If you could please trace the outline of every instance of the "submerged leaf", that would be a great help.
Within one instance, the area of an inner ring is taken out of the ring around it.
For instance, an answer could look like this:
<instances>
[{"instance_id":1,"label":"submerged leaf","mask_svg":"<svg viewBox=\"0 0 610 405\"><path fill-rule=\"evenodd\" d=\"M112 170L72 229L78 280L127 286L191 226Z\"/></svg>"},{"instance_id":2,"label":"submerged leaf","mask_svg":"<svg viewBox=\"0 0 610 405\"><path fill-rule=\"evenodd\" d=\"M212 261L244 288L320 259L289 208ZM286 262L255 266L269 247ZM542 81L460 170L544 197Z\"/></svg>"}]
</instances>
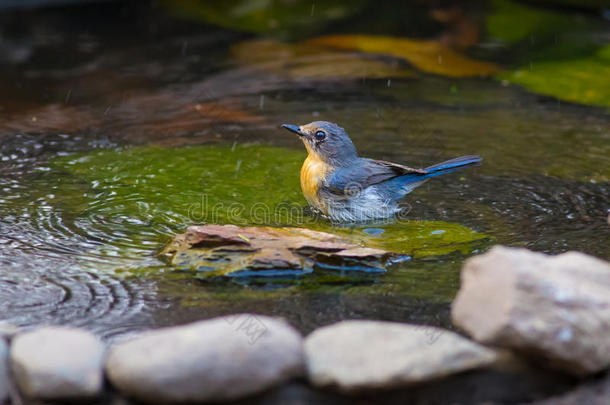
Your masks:
<instances>
[{"instance_id":1,"label":"submerged leaf","mask_svg":"<svg viewBox=\"0 0 610 405\"><path fill-rule=\"evenodd\" d=\"M232 29L249 32L263 33L272 33L287 36L301 35L316 32L327 24L341 19L353 14L361 9L365 2L361 0L352 1L348 3L338 0L331 0L313 3L309 0L226 0L221 2L201 0L163 0L164 4L177 16L194 20L202 20L209 23Z\"/></svg>"},{"instance_id":2,"label":"submerged leaf","mask_svg":"<svg viewBox=\"0 0 610 405\"><path fill-rule=\"evenodd\" d=\"M92 114L89 108L77 107L54 103L37 108L32 109L24 113L12 115L8 114L4 114L0 119L0 134L11 134L25 132L48 132L52 131L69 132L83 130L99 124L100 120L98 115Z\"/></svg>"},{"instance_id":3,"label":"submerged leaf","mask_svg":"<svg viewBox=\"0 0 610 405\"><path fill-rule=\"evenodd\" d=\"M352 50L374 54L383 54L405 59L422 71L452 77L484 76L499 72L499 67L492 63L472 59L433 40L420 40L394 37L361 35L333 35L311 39L308 43L337 49Z\"/></svg>"},{"instance_id":4,"label":"submerged leaf","mask_svg":"<svg viewBox=\"0 0 610 405\"><path fill-rule=\"evenodd\" d=\"M532 7L507 0L493 0L493 5L494 11L486 17L486 27L489 35L509 43L513 43L526 39L532 35L541 36L564 31L568 28L572 29L576 20L572 16L565 14L540 8Z\"/></svg>"},{"instance_id":5,"label":"submerged leaf","mask_svg":"<svg viewBox=\"0 0 610 405\"><path fill-rule=\"evenodd\" d=\"M122 131L132 134L143 134L150 138L160 135L164 136L163 141L172 141L164 137L198 132L215 124L223 122L240 123L248 123L260 121L261 117L248 112L238 100L228 97L220 99L215 97L211 98L203 92L199 97L194 96L183 91L159 91L155 92L144 92L133 95L111 110L109 127L117 126Z\"/></svg>"},{"instance_id":6,"label":"submerged leaf","mask_svg":"<svg viewBox=\"0 0 610 405\"><path fill-rule=\"evenodd\" d=\"M600 34L598 21L581 15L564 13L543 8L529 6L507 0L494 0L494 13L488 16L486 22L489 35L509 43L521 43L512 49L517 68L511 72L499 72L496 78L521 85L533 92L556 97L563 100L591 105L608 106L610 102L610 61L603 55L608 51L608 47L600 49L600 44L594 39Z\"/></svg>"},{"instance_id":7,"label":"submerged leaf","mask_svg":"<svg viewBox=\"0 0 610 405\"><path fill-rule=\"evenodd\" d=\"M610 56L610 46L606 46L592 56L575 59L569 59L536 63L528 67L519 68L513 72L500 74L499 78L521 85L533 92L556 97L563 100L590 105L610 106Z\"/></svg>"},{"instance_id":8,"label":"submerged leaf","mask_svg":"<svg viewBox=\"0 0 610 405\"><path fill-rule=\"evenodd\" d=\"M251 40L232 46L232 54L239 63L286 75L294 79L338 79L361 78L384 78L411 77L415 75L413 71L403 66L396 61L383 61L370 56L333 50L310 44L291 44L283 43L273 40Z\"/></svg>"}]
</instances>

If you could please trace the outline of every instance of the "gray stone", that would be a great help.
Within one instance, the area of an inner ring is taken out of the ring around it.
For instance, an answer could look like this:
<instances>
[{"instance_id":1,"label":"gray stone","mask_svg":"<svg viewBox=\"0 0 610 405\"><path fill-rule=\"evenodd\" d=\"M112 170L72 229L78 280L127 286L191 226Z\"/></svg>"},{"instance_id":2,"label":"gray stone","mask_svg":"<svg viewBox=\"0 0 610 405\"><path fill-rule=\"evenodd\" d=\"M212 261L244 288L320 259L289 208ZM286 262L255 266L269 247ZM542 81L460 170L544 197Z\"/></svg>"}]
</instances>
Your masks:
<instances>
[{"instance_id":1,"label":"gray stone","mask_svg":"<svg viewBox=\"0 0 610 405\"><path fill-rule=\"evenodd\" d=\"M318 387L332 386L343 392L350 392L373 389L397 388L427 381L470 369L486 366L494 362L496 353L449 331L433 327L376 321L345 321L313 331L305 340L305 352L308 375L311 382Z\"/></svg>"},{"instance_id":2,"label":"gray stone","mask_svg":"<svg viewBox=\"0 0 610 405\"><path fill-rule=\"evenodd\" d=\"M0 337L0 405L6 402L9 396L8 375L8 345L4 339Z\"/></svg>"},{"instance_id":3,"label":"gray stone","mask_svg":"<svg viewBox=\"0 0 610 405\"><path fill-rule=\"evenodd\" d=\"M151 404L196 401L215 401L230 400L254 394L304 373L302 338L299 333L284 321L270 317L248 314L239 314L199 322L188 325L161 329L143 334L131 340L119 343L111 348L106 365L107 375L115 386L130 396Z\"/></svg>"},{"instance_id":4,"label":"gray stone","mask_svg":"<svg viewBox=\"0 0 610 405\"><path fill-rule=\"evenodd\" d=\"M497 246L485 254L471 258L464 265L461 276L461 287L453 303L452 314L454 323L480 342L512 349L541 360L544 366L550 366L577 375L595 373L610 366L610 279L610 264L582 253L570 252L555 256L550 256L521 249Z\"/></svg>"},{"instance_id":5,"label":"gray stone","mask_svg":"<svg viewBox=\"0 0 610 405\"><path fill-rule=\"evenodd\" d=\"M104 347L100 340L89 332L79 329L63 327L45 327L30 332L26 332L18 335L12 341L9 358L10 364L18 386L25 396L38 399L69 399L90 398L100 394L103 384L103 367Z\"/></svg>"}]
</instances>

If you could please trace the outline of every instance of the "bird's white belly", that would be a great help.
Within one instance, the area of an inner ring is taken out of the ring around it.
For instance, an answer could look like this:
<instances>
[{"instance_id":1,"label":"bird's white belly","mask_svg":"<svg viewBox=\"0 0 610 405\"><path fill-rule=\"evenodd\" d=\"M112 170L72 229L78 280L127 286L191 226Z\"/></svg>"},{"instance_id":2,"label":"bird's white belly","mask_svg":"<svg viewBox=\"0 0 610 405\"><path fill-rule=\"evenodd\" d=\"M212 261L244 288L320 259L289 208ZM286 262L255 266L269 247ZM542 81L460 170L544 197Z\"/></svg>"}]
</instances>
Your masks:
<instances>
[{"instance_id":1,"label":"bird's white belly","mask_svg":"<svg viewBox=\"0 0 610 405\"><path fill-rule=\"evenodd\" d=\"M385 200L382 196L378 194L375 187L371 186L346 198L329 201L326 208L327 214L333 220L350 222L361 221L365 221L375 219L387 218L393 215L400 210L396 201Z\"/></svg>"}]
</instances>

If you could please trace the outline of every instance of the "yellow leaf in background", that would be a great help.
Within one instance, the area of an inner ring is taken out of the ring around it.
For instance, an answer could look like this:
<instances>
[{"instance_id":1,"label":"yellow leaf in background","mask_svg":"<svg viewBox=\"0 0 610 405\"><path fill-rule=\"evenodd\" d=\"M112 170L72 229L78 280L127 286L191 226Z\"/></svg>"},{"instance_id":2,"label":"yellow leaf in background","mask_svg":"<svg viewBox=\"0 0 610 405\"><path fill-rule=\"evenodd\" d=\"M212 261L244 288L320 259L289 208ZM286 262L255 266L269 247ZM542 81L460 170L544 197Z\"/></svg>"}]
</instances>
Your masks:
<instances>
[{"instance_id":1,"label":"yellow leaf in background","mask_svg":"<svg viewBox=\"0 0 610 405\"><path fill-rule=\"evenodd\" d=\"M252 40L236 44L231 49L233 56L238 63L285 75L297 80L328 79L375 78L397 78L412 77L416 75L414 71L397 61L380 60L373 55L366 55L335 50L311 44L303 43L292 44L266 39Z\"/></svg>"},{"instance_id":2,"label":"yellow leaf in background","mask_svg":"<svg viewBox=\"0 0 610 405\"><path fill-rule=\"evenodd\" d=\"M498 72L500 68L492 63L472 59L433 40L419 40L393 37L360 35L334 35L316 38L306 42L310 44L345 50L353 50L367 53L384 54L405 59L422 71L435 74L452 77L485 76Z\"/></svg>"}]
</instances>

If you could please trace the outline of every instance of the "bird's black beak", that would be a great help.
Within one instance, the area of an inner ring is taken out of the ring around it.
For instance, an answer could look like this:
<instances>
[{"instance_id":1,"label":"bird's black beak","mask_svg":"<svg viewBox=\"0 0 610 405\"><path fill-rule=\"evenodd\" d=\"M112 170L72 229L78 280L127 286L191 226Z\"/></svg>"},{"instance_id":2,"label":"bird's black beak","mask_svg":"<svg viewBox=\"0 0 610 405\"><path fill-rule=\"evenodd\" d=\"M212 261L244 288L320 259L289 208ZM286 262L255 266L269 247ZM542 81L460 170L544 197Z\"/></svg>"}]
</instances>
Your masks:
<instances>
[{"instance_id":1,"label":"bird's black beak","mask_svg":"<svg viewBox=\"0 0 610 405\"><path fill-rule=\"evenodd\" d=\"M290 131L295 133L300 136L304 136L305 134L300 131L299 126L296 125L284 124L283 123L282 127Z\"/></svg>"}]
</instances>

